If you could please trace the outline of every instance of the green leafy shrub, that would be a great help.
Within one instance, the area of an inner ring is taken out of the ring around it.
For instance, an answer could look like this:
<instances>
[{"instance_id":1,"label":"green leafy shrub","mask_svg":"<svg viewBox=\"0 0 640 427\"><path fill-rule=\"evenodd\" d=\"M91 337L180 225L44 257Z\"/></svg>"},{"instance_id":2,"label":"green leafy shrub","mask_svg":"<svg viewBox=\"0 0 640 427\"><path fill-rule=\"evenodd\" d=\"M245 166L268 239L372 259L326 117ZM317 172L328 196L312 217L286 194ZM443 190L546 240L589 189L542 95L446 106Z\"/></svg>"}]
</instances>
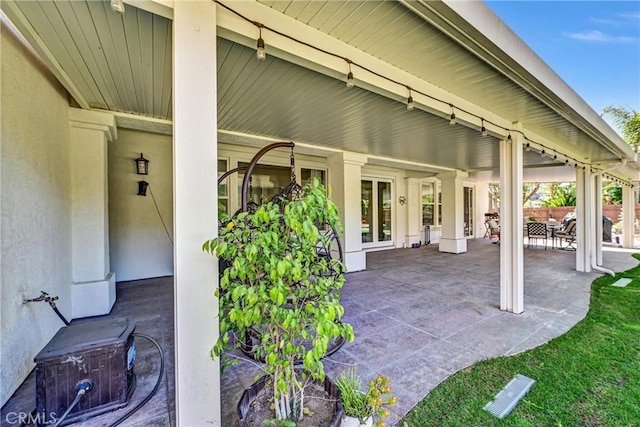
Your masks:
<instances>
[{"instance_id":1,"label":"green leafy shrub","mask_svg":"<svg viewBox=\"0 0 640 427\"><path fill-rule=\"evenodd\" d=\"M353 331L350 325L339 322L344 313L339 292L344 283L344 265L338 259L328 259L317 254L317 246L327 246L326 238L318 229L318 224L325 224L341 232L342 228L337 207L327 197L325 190L316 179L302 189L300 197L292 201L282 200L262 205L254 212L243 212L221 226L218 238L205 242L202 249L227 261L228 266L222 273L216 295L219 299L220 313L220 337L212 351L212 357L223 357L223 367L234 361L224 357L225 351L240 347L249 334L259 332L260 344L254 348L257 358L265 361L264 372L272 377L276 420L300 420L303 416L305 385L312 380L324 381L324 367L322 361L331 340L340 336L353 341ZM297 361L302 361L303 370L294 368Z\"/></svg>"}]
</instances>

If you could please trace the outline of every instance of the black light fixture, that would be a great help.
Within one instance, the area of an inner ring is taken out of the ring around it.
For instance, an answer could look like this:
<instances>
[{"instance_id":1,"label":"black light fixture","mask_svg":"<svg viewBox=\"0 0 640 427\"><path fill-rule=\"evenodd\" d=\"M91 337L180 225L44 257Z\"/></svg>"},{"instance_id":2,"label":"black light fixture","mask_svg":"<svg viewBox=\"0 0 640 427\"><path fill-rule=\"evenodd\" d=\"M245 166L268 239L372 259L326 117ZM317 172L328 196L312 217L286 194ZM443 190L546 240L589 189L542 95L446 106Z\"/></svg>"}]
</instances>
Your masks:
<instances>
[{"instance_id":1,"label":"black light fixture","mask_svg":"<svg viewBox=\"0 0 640 427\"><path fill-rule=\"evenodd\" d=\"M484 124L484 120L485 119L481 118L481 135L483 136L487 136L488 134L487 130Z\"/></svg>"},{"instance_id":2,"label":"black light fixture","mask_svg":"<svg viewBox=\"0 0 640 427\"><path fill-rule=\"evenodd\" d=\"M137 195L140 196L146 196L147 189L149 185L149 183L143 180L142 181L138 181L138 191Z\"/></svg>"},{"instance_id":3,"label":"black light fixture","mask_svg":"<svg viewBox=\"0 0 640 427\"><path fill-rule=\"evenodd\" d=\"M450 108L451 106L451 111L452 111L450 116L450 120L449 124L452 126L456 124L456 118L453 104L449 104Z\"/></svg>"},{"instance_id":4,"label":"black light fixture","mask_svg":"<svg viewBox=\"0 0 640 427\"><path fill-rule=\"evenodd\" d=\"M143 157L143 153L140 153L140 157L136 159L135 158L136 168L136 173L140 175L148 175L148 168L149 160L148 160Z\"/></svg>"}]
</instances>

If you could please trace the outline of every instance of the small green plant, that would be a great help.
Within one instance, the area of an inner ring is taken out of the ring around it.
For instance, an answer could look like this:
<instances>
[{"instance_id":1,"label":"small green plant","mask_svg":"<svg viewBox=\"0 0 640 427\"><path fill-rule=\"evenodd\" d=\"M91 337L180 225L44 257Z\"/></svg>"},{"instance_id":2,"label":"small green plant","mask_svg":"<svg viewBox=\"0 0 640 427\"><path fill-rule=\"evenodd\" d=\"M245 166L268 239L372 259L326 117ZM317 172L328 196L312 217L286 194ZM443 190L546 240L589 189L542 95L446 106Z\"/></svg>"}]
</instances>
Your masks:
<instances>
[{"instance_id":1,"label":"small green plant","mask_svg":"<svg viewBox=\"0 0 640 427\"><path fill-rule=\"evenodd\" d=\"M376 421L376 427L382 427L386 425L382 419L390 415L387 407L395 405L397 402L396 396L386 396L391 392L390 381L389 377L380 375L369 382L367 391L363 391L362 381L355 369L350 369L342 372L336 381L336 385L340 391L345 415L358 419L362 425L371 417L379 417Z\"/></svg>"},{"instance_id":2,"label":"small green plant","mask_svg":"<svg viewBox=\"0 0 640 427\"><path fill-rule=\"evenodd\" d=\"M302 189L300 196L291 201L283 199L260 206L255 212L243 212L220 226L218 238L204 242L203 249L222 258L228 266L222 273L216 295L219 299L219 320L220 336L212 351L212 357L222 357L224 366L236 360L224 357L228 351L246 344L248 337L258 338L260 342L252 347L258 359L265 361L264 372L271 377L276 422L301 420L304 415L304 389L311 380L324 381L324 367L322 361L331 340L342 337L353 341L353 331L350 325L339 322L345 312L340 303L340 290L344 283L344 267L340 260L319 256L318 246L327 247L330 239L319 232L318 225L323 224L341 231L338 208L327 198L326 192L316 179ZM296 369L297 362L302 362L303 369Z\"/></svg>"}]
</instances>

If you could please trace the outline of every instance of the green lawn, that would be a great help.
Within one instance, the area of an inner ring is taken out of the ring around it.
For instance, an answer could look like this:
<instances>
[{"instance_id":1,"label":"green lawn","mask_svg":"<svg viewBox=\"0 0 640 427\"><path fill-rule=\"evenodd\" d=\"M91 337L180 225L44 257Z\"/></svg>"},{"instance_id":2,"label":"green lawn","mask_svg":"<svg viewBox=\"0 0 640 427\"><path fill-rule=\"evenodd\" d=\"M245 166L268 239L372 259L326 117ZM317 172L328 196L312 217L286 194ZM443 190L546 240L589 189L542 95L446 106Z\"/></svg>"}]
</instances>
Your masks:
<instances>
[{"instance_id":1,"label":"green lawn","mask_svg":"<svg viewBox=\"0 0 640 427\"><path fill-rule=\"evenodd\" d=\"M569 332L539 347L515 356L482 361L453 375L437 387L402 420L410 427L429 426L617 426L640 426L640 266L615 276L604 276L593 281L589 314ZM500 420L482 409L518 372L536 380L531 390L520 402L511 414ZM623 276L634 279L625 289L610 285Z\"/></svg>"}]
</instances>

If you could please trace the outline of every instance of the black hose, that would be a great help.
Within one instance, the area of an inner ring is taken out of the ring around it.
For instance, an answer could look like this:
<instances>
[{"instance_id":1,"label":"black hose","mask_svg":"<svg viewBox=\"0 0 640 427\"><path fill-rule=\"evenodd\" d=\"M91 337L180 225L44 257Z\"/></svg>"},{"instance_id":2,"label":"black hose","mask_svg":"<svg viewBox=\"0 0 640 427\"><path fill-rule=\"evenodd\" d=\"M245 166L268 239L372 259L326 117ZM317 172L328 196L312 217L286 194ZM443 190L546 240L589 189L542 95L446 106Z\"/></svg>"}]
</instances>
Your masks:
<instances>
[{"instance_id":1,"label":"black hose","mask_svg":"<svg viewBox=\"0 0 640 427\"><path fill-rule=\"evenodd\" d=\"M70 324L70 322L66 319L55 305L56 304L51 304L51 301L50 303L51 307L58 316L64 323L67 326L71 325Z\"/></svg>"},{"instance_id":2,"label":"black hose","mask_svg":"<svg viewBox=\"0 0 640 427\"><path fill-rule=\"evenodd\" d=\"M136 337L144 338L151 342L155 346L159 353L161 362L160 367L158 378L154 387L152 391L146 396L144 400L137 405L130 411L115 422L108 427L113 427L117 426L123 422L127 419L143 406L154 396L158 389L160 385L163 376L165 360L163 351L159 344L154 339L147 335L139 333L133 333L133 336Z\"/></svg>"}]
</instances>

